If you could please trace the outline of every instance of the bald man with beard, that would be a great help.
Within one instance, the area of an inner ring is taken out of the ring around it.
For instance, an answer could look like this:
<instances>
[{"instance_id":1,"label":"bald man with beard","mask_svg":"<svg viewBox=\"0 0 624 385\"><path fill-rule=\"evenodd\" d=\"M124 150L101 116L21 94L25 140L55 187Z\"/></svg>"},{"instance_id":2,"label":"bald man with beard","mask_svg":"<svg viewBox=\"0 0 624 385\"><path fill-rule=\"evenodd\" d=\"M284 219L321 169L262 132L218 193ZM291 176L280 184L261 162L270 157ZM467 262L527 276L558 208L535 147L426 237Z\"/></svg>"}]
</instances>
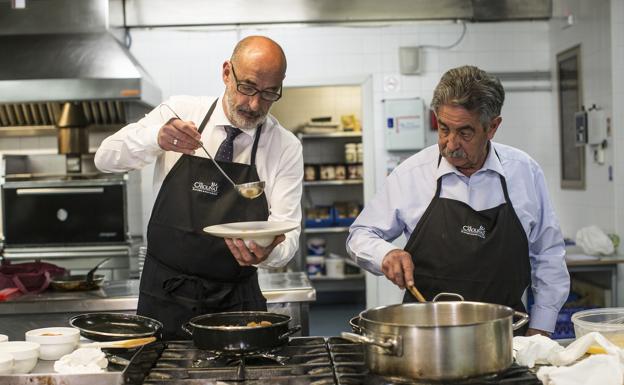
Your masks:
<instances>
[{"instance_id":1,"label":"bald man with beard","mask_svg":"<svg viewBox=\"0 0 624 385\"><path fill-rule=\"evenodd\" d=\"M126 126L103 141L95 156L96 167L105 172L124 172L155 163L153 185L156 198L147 230L147 255L141 279L137 313L161 321L164 325L164 339L187 338L179 326L196 315L225 311L266 310L266 301L259 288L256 267L275 268L285 266L298 248L299 229L277 236L270 245L263 247L253 242L248 246L240 239L222 239L207 235L201 230L207 226L232 222L255 221L285 221L300 222L303 169L302 147L297 138L269 114L272 104L280 99L287 65L283 49L274 41L264 36L249 36L236 45L230 59L224 62L221 70L225 89L220 97L174 96L157 107L139 121ZM264 194L255 199L246 199L239 195L199 147L202 143L236 184L261 180L266 182Z\"/></svg>"}]
</instances>

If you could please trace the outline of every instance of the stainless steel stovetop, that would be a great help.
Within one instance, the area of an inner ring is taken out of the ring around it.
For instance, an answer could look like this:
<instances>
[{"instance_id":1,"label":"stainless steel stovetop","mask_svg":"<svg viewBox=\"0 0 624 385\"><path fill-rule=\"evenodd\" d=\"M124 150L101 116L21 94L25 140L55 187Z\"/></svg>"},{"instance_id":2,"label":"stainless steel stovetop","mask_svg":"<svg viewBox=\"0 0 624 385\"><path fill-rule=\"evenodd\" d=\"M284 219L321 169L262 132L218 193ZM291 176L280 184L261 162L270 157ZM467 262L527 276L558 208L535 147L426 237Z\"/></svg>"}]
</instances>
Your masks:
<instances>
[{"instance_id":1,"label":"stainless steel stovetop","mask_svg":"<svg viewBox=\"0 0 624 385\"><path fill-rule=\"evenodd\" d=\"M124 372L125 384L182 385L305 385L384 385L409 383L414 384L455 384L459 385L478 384L496 384L537 385L542 383L527 368L515 366L500 374L453 382L403 382L399 380L379 377L370 374L364 362L364 351L362 346L337 337L300 337L291 339L288 344L273 351L262 354L239 357L228 357L196 349L191 341L182 341L152 344L143 348L133 358L131 363Z\"/></svg>"}]
</instances>

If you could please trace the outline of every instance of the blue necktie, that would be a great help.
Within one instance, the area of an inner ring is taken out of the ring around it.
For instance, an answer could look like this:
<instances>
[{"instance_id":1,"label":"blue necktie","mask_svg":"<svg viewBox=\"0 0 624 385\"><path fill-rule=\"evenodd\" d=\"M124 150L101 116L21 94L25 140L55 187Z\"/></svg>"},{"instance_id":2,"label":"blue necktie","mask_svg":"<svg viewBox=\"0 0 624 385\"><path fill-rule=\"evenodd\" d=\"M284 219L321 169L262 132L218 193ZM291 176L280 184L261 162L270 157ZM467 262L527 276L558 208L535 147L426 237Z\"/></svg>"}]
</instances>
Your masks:
<instances>
[{"instance_id":1,"label":"blue necktie","mask_svg":"<svg viewBox=\"0 0 624 385\"><path fill-rule=\"evenodd\" d=\"M233 149L234 139L242 132L240 129L230 126L225 126L227 137L223 141L217 151L215 158L218 161L226 161L231 162L233 158Z\"/></svg>"}]
</instances>

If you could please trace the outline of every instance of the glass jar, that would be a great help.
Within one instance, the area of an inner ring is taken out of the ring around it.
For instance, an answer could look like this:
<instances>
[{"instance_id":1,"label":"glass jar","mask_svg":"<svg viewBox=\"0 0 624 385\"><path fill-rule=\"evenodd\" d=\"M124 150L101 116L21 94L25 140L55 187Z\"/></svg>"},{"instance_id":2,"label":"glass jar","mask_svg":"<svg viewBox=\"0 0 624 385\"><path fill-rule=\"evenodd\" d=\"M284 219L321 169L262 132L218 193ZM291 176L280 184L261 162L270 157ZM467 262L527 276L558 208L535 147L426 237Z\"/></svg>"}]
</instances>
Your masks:
<instances>
[{"instance_id":1,"label":"glass jar","mask_svg":"<svg viewBox=\"0 0 624 385\"><path fill-rule=\"evenodd\" d=\"M349 164L357 163L357 147L356 143L346 143L345 146L345 161L348 165Z\"/></svg>"},{"instance_id":2,"label":"glass jar","mask_svg":"<svg viewBox=\"0 0 624 385\"><path fill-rule=\"evenodd\" d=\"M364 161L363 145L362 143L358 143L356 147L357 149L357 163L363 163Z\"/></svg>"}]
</instances>

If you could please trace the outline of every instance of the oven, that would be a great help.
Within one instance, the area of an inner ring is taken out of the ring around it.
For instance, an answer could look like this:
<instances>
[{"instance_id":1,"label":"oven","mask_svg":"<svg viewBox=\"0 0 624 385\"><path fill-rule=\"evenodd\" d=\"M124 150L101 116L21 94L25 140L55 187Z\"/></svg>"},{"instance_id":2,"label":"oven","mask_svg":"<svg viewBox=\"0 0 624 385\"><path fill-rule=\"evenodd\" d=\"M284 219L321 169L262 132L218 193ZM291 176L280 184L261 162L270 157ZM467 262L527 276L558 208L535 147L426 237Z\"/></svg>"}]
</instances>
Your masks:
<instances>
[{"instance_id":1,"label":"oven","mask_svg":"<svg viewBox=\"0 0 624 385\"><path fill-rule=\"evenodd\" d=\"M126 242L127 227L126 188L123 179L88 179L86 180L36 180L5 183L2 187L2 218L5 247L13 247L103 245L117 244Z\"/></svg>"},{"instance_id":2,"label":"oven","mask_svg":"<svg viewBox=\"0 0 624 385\"><path fill-rule=\"evenodd\" d=\"M5 155L2 158L5 173L0 191L1 203L1 220L3 239L2 259L10 261L44 260L66 268L74 274L83 274L104 258L112 257L97 271L109 279L125 279L135 274L138 249L141 243L142 221L138 218L129 218L129 212L141 212L140 173L110 174L101 173L95 167L92 154L81 154L79 172L69 172L66 168L66 157L61 154Z\"/></svg>"}]
</instances>

